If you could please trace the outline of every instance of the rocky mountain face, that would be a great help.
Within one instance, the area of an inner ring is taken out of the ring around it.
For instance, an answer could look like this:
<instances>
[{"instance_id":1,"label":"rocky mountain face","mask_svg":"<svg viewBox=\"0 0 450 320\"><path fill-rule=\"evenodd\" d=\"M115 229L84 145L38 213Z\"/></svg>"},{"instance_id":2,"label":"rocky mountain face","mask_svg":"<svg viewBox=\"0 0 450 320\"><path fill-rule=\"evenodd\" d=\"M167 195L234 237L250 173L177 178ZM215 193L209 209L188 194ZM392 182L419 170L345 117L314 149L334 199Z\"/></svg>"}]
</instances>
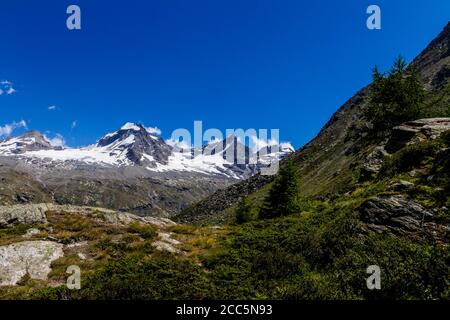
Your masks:
<instances>
[{"instance_id":1,"label":"rocky mountain face","mask_svg":"<svg viewBox=\"0 0 450 320\"><path fill-rule=\"evenodd\" d=\"M191 204L209 195L219 189L245 179L258 172L264 167L290 154L293 150L272 147L273 151L263 156L240 143L237 138L231 136L224 140L207 144L199 152L193 148L187 151L180 152L153 131L140 124L127 123L116 131L101 138L96 144L80 148L68 148L54 145L42 134L36 131L32 131L17 137L11 137L0 143L0 177L2 181L0 192L0 204L51 202L64 204L98 206L130 211L140 214L153 214L169 216L179 212Z\"/></svg>"},{"instance_id":2,"label":"rocky mountain face","mask_svg":"<svg viewBox=\"0 0 450 320\"><path fill-rule=\"evenodd\" d=\"M290 156L298 166L300 181L302 187L300 196L324 198L337 196L346 192L356 183L355 178L355 173L366 167L374 153L378 152L383 156L383 151L373 145L369 146L363 143L365 138L360 129L368 126L364 119L363 112L369 101L370 84L357 93L335 112L316 137ZM419 71L428 93L428 102L431 117L442 116L448 116L450 101L449 79L450 59L450 22L443 30L411 64ZM263 197L264 189L272 180L265 181L256 192L252 187L260 177L256 175L247 180L242 182L238 185L215 194L183 212L180 216L181 222L206 221L211 218L211 211L217 218L221 222L242 195L253 195L258 199ZM414 127L409 134L414 134L422 129L421 137L433 128L447 127L448 119L429 119L405 124L402 128L394 129L394 135L408 131L405 127ZM228 196L226 204L220 199L225 192ZM391 146L396 139L395 135L391 140ZM195 210L200 208L205 210Z\"/></svg>"},{"instance_id":3,"label":"rocky mountain face","mask_svg":"<svg viewBox=\"0 0 450 320\"><path fill-rule=\"evenodd\" d=\"M423 232L425 232L435 239L445 241L449 226L441 223L435 218L432 211L413 201L402 195L393 195L389 196L375 197L365 202L360 206L359 210L361 214L360 219L364 223L363 228L365 232L372 232L414 237Z\"/></svg>"},{"instance_id":4,"label":"rocky mountain face","mask_svg":"<svg viewBox=\"0 0 450 320\"><path fill-rule=\"evenodd\" d=\"M422 142L435 140L441 136L445 132L450 130L450 118L428 118L426 119L420 119L413 121L407 122L399 126L393 128L391 135L388 139L377 145L373 149L366 157L365 161L360 168L360 172L359 181L363 181L367 179L371 179L378 174L382 167L384 162L392 155L406 147Z\"/></svg>"},{"instance_id":5,"label":"rocky mountain face","mask_svg":"<svg viewBox=\"0 0 450 320\"><path fill-rule=\"evenodd\" d=\"M4 141L0 142L0 155L14 155L23 154L27 152L33 151L48 150L61 150L61 147L57 147L53 146L50 142L44 135L37 131L31 131L18 137L9 138Z\"/></svg>"},{"instance_id":6,"label":"rocky mountain face","mask_svg":"<svg viewBox=\"0 0 450 320\"><path fill-rule=\"evenodd\" d=\"M151 133L143 126L139 124L127 123L116 132L106 135L97 142L96 148L108 150L110 156L121 157L123 154L124 163L142 166L154 167L158 164L166 165L172 152L172 147L168 145L158 136Z\"/></svg>"}]
</instances>

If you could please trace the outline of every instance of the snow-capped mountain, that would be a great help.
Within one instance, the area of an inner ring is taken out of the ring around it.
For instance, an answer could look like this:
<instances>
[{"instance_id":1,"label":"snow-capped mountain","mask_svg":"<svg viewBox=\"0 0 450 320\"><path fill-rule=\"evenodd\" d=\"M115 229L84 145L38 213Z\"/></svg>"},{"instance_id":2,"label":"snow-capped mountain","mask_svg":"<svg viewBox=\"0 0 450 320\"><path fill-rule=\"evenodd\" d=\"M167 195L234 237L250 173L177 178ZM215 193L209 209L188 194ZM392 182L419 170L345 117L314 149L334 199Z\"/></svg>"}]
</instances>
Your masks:
<instances>
[{"instance_id":1,"label":"snow-capped mountain","mask_svg":"<svg viewBox=\"0 0 450 320\"><path fill-rule=\"evenodd\" d=\"M45 137L44 135L37 131L31 131L18 137L12 137L0 142L0 155L15 155L22 154L33 151L52 150L60 150L62 147L53 146L50 140Z\"/></svg>"},{"instance_id":2,"label":"snow-capped mountain","mask_svg":"<svg viewBox=\"0 0 450 320\"><path fill-rule=\"evenodd\" d=\"M138 165L152 168L159 164L167 165L168 159L172 152L172 147L166 144L161 138L150 131L140 124L127 123L117 131L106 135L98 141L96 145L91 150L108 153L110 157L122 160L121 164L128 165Z\"/></svg>"},{"instance_id":3,"label":"snow-capped mountain","mask_svg":"<svg viewBox=\"0 0 450 320\"><path fill-rule=\"evenodd\" d=\"M0 156L13 156L32 164L67 168L81 164L85 165L111 167L139 167L151 172L190 172L211 175L220 175L235 179L243 179L259 172L261 168L288 155L292 150L278 146L272 146L263 152L262 150L255 152L239 141L238 137L230 136L222 141L213 141L198 149L191 148L181 152L165 141L152 130L148 129L141 124L127 123L119 129L101 138L96 144L80 148L65 148L53 146L45 136L35 130L21 136L8 139L0 143Z\"/></svg>"},{"instance_id":4,"label":"snow-capped mountain","mask_svg":"<svg viewBox=\"0 0 450 320\"><path fill-rule=\"evenodd\" d=\"M281 146L271 146L268 154L262 150L256 152L245 145L236 137L230 136L222 141L213 141L199 148L188 147L182 151L173 141L164 141L156 130L134 123L127 123L116 131L105 135L94 144L85 147L75 148L61 147L55 139L50 139L35 130L19 136L0 141L0 175L2 179L2 189L0 200L9 204L28 202L32 203L53 202L60 204L66 204L104 207L146 215L172 216L178 213L189 205L221 189L258 173L263 167L288 155L291 151Z\"/></svg>"}]
</instances>

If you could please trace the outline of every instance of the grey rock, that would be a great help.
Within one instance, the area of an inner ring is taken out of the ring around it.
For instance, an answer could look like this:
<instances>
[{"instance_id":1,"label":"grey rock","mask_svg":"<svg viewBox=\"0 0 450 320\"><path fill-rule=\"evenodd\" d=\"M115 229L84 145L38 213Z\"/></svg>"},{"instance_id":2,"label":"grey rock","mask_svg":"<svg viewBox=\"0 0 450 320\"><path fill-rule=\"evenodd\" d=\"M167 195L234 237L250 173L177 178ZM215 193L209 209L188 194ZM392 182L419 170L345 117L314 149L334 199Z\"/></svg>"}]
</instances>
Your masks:
<instances>
[{"instance_id":1,"label":"grey rock","mask_svg":"<svg viewBox=\"0 0 450 320\"><path fill-rule=\"evenodd\" d=\"M391 195L389 196L383 196L375 197L364 202L359 208L360 218L365 224L363 228L366 232L388 233L392 235L419 236L420 233L426 233L437 239L443 238L449 229L449 226L439 224L435 222L432 212L421 205L409 199L402 195Z\"/></svg>"},{"instance_id":2,"label":"grey rock","mask_svg":"<svg viewBox=\"0 0 450 320\"><path fill-rule=\"evenodd\" d=\"M388 187L389 190L400 191L405 191L413 189L415 185L412 183L408 181L404 180L400 180L399 182L393 184Z\"/></svg>"},{"instance_id":3,"label":"grey rock","mask_svg":"<svg viewBox=\"0 0 450 320\"><path fill-rule=\"evenodd\" d=\"M122 225L129 225L135 222L146 224L152 224L158 227L163 229L172 226L176 225L176 223L168 218L147 216L143 217L131 213L125 212L121 212L109 209L94 207L83 206L63 205L48 204L44 205L50 210L55 211L60 211L74 214L89 215L96 214L97 218L104 222L109 224Z\"/></svg>"},{"instance_id":4,"label":"grey rock","mask_svg":"<svg viewBox=\"0 0 450 320\"><path fill-rule=\"evenodd\" d=\"M170 253L179 254L181 254L181 251L169 243L161 241L156 241L151 245L153 246L159 251L166 251Z\"/></svg>"},{"instance_id":5,"label":"grey rock","mask_svg":"<svg viewBox=\"0 0 450 320\"><path fill-rule=\"evenodd\" d=\"M64 255L63 249L63 245L54 242L46 241L25 241L27 242L22 242L0 247L0 286L10 286L15 285L27 274L33 279L46 280L51 270L51 263Z\"/></svg>"},{"instance_id":6,"label":"grey rock","mask_svg":"<svg viewBox=\"0 0 450 320\"><path fill-rule=\"evenodd\" d=\"M32 237L32 236L40 233L40 230L36 228L31 228L27 230L25 235L24 235L21 237L28 238Z\"/></svg>"},{"instance_id":7,"label":"grey rock","mask_svg":"<svg viewBox=\"0 0 450 320\"><path fill-rule=\"evenodd\" d=\"M407 122L394 128L391 136L385 147L389 153L393 153L408 145L426 140L432 140L436 139L444 132L450 130L450 118L428 118Z\"/></svg>"},{"instance_id":8,"label":"grey rock","mask_svg":"<svg viewBox=\"0 0 450 320\"><path fill-rule=\"evenodd\" d=\"M152 247L153 245L157 250L161 251L165 251L176 254L182 254L183 252L179 249L176 247L181 244L181 242L177 240L172 238L173 233L159 232L158 234L159 238L160 239L152 243Z\"/></svg>"},{"instance_id":9,"label":"grey rock","mask_svg":"<svg viewBox=\"0 0 450 320\"><path fill-rule=\"evenodd\" d=\"M359 182L363 182L372 179L378 173L382 166L384 159L389 155L385 149L383 144L374 148L371 153L367 156L365 164L361 167L360 173Z\"/></svg>"},{"instance_id":10,"label":"grey rock","mask_svg":"<svg viewBox=\"0 0 450 320\"><path fill-rule=\"evenodd\" d=\"M25 205L0 206L0 227L10 227L14 225L21 224L28 224L32 225L39 224L43 224L47 223L46 214L45 214L49 207L45 204L28 204Z\"/></svg>"}]
</instances>

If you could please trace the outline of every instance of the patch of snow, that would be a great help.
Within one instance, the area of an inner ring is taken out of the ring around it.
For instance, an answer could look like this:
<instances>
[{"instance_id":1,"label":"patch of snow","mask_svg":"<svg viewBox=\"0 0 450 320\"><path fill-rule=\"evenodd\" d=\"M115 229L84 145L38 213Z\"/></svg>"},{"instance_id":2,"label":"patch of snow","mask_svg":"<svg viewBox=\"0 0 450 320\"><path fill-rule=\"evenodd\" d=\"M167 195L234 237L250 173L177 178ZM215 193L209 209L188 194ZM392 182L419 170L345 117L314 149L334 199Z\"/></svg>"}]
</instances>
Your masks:
<instances>
[{"instance_id":1,"label":"patch of snow","mask_svg":"<svg viewBox=\"0 0 450 320\"><path fill-rule=\"evenodd\" d=\"M156 167L154 168L147 167L146 169L150 171L159 172L177 171L192 172L207 174L214 174L223 175L234 178L241 178L233 172L227 169L225 165L232 165L232 163L225 160L221 154L210 155L206 156L202 155L193 158L191 153L174 152L169 158L166 165L158 163Z\"/></svg>"},{"instance_id":2,"label":"patch of snow","mask_svg":"<svg viewBox=\"0 0 450 320\"><path fill-rule=\"evenodd\" d=\"M139 131L142 129L134 123L131 123L129 122L127 123L126 124L122 126L120 130L130 130Z\"/></svg>"},{"instance_id":3,"label":"patch of snow","mask_svg":"<svg viewBox=\"0 0 450 320\"><path fill-rule=\"evenodd\" d=\"M118 133L116 132L112 132L114 133L109 133L105 135L102 139L106 139L114 136Z\"/></svg>"},{"instance_id":4,"label":"patch of snow","mask_svg":"<svg viewBox=\"0 0 450 320\"><path fill-rule=\"evenodd\" d=\"M12 138L2 142L0 142L0 154L3 155L14 155L13 151L19 150L20 151L24 146L29 145L36 143L36 139L33 137L27 137L25 138Z\"/></svg>"},{"instance_id":5,"label":"patch of snow","mask_svg":"<svg viewBox=\"0 0 450 320\"><path fill-rule=\"evenodd\" d=\"M161 135L161 130L157 127L146 127L146 131L153 137L156 135L157 136Z\"/></svg>"},{"instance_id":6,"label":"patch of snow","mask_svg":"<svg viewBox=\"0 0 450 320\"><path fill-rule=\"evenodd\" d=\"M147 154L143 154L141 160L147 159L148 160L152 162L156 161L155 160L153 156Z\"/></svg>"}]
</instances>

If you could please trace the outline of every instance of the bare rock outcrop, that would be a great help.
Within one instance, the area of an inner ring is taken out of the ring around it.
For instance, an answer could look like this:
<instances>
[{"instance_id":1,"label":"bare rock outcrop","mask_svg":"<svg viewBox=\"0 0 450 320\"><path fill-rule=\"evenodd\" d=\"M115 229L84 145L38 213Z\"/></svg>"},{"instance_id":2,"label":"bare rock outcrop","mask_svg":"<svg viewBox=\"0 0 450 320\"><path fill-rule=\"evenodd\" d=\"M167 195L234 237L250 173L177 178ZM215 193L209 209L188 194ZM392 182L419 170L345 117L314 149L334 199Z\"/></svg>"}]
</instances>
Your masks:
<instances>
[{"instance_id":1,"label":"bare rock outcrop","mask_svg":"<svg viewBox=\"0 0 450 320\"><path fill-rule=\"evenodd\" d=\"M159 238L160 239L152 244L157 250L161 251L165 251L176 254L182 254L182 251L177 248L177 246L181 244L181 242L177 240L172 238L172 233L159 232L158 234Z\"/></svg>"},{"instance_id":2,"label":"bare rock outcrop","mask_svg":"<svg viewBox=\"0 0 450 320\"><path fill-rule=\"evenodd\" d=\"M32 225L39 224L43 224L47 222L46 216L45 212L48 210L48 206L45 204L28 204L24 205L0 206L0 228L10 227L14 225L21 224L27 224Z\"/></svg>"},{"instance_id":3,"label":"bare rock outcrop","mask_svg":"<svg viewBox=\"0 0 450 320\"><path fill-rule=\"evenodd\" d=\"M409 145L425 141L429 141L437 139L445 132L450 130L450 118L426 118L407 122L399 126L393 128L392 134L388 140L373 149L371 153L366 158L366 163L362 166L360 174L360 182L366 181L372 179L380 170L385 159L390 155Z\"/></svg>"},{"instance_id":4,"label":"bare rock outcrop","mask_svg":"<svg viewBox=\"0 0 450 320\"><path fill-rule=\"evenodd\" d=\"M63 245L55 242L47 241L26 241L0 247L0 286L8 286L15 285L27 274L33 279L46 280L51 270L50 266L53 261L63 256Z\"/></svg>"},{"instance_id":5,"label":"bare rock outcrop","mask_svg":"<svg viewBox=\"0 0 450 320\"><path fill-rule=\"evenodd\" d=\"M381 196L375 197L364 202L359 208L360 218L365 224L363 228L365 232L371 232L382 233L400 236L411 236L415 237L422 233L428 234L436 239L443 239L450 232L450 226L440 224L435 221L432 212L415 202L402 195L390 195L388 196Z\"/></svg>"},{"instance_id":6,"label":"bare rock outcrop","mask_svg":"<svg viewBox=\"0 0 450 320\"><path fill-rule=\"evenodd\" d=\"M177 224L171 220L167 218L146 216L142 217L131 213L112 210L110 209L94 207L83 206L63 205L47 204L46 206L49 210L56 211L60 211L73 214L90 215L94 214L98 216L98 219L100 219L106 223L110 224L125 225L129 225L135 222L138 222L146 224L152 224L160 228L166 228Z\"/></svg>"},{"instance_id":7,"label":"bare rock outcrop","mask_svg":"<svg viewBox=\"0 0 450 320\"><path fill-rule=\"evenodd\" d=\"M390 153L393 153L408 145L427 140L433 140L438 138L444 132L450 130L450 118L428 118L407 122L394 128L391 136L385 147L386 151Z\"/></svg>"}]
</instances>

